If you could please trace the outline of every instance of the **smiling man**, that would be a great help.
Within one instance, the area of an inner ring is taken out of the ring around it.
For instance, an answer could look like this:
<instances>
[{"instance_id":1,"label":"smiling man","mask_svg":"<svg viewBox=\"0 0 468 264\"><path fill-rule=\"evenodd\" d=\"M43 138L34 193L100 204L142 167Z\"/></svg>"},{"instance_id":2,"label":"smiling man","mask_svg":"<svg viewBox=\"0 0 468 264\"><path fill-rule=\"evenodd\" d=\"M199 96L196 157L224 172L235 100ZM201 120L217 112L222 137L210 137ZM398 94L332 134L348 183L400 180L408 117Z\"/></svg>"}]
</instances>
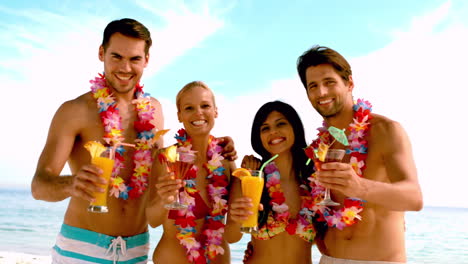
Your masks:
<instances>
[{"instance_id":1,"label":"smiling man","mask_svg":"<svg viewBox=\"0 0 468 264\"><path fill-rule=\"evenodd\" d=\"M350 145L343 163L333 162L323 164L321 171L316 172L316 179L320 186L331 189L333 201L340 202L340 206L317 206L317 213L322 214L323 224L329 227L323 239L317 241L322 255L320 264L333 263L338 264L351 263L355 264L362 263L406 263L404 212L421 210L423 202L410 142L406 133L400 124L384 116L371 113L372 108L370 102L363 100L353 101L352 92L354 88L351 67L342 55L332 49L321 46L314 46L299 57L297 67L299 75L312 105L324 119L325 125L345 129ZM312 147L318 147L321 143L329 144L333 141L326 129L321 128L317 139L312 143ZM345 148L345 146L335 143L330 148Z\"/></svg>"},{"instance_id":2,"label":"smiling man","mask_svg":"<svg viewBox=\"0 0 468 264\"><path fill-rule=\"evenodd\" d=\"M54 202L71 197L60 233L52 253L53 263L105 263L110 260L127 261L126 263L146 263L149 246L149 238L145 213L145 204L148 196L146 191L151 162L151 148L155 145L162 146L162 139L156 142L144 139L141 134L153 135L163 127L163 117L160 103L155 99L144 94L139 82L149 59L149 49L152 43L149 30L143 25L134 19L123 19L110 22L104 31L102 44L99 48L99 58L104 64L104 74L92 79L91 91L62 104L52 120L46 144L40 157L32 184L32 195L37 199ZM98 176L103 172L98 167L90 164L90 156L84 145L90 141L97 141L111 146L121 143L132 143L141 142L142 147L134 149L118 149L113 174L109 183ZM95 213L87 210L90 202L94 200L93 192L104 192L98 184L108 184L112 195L107 200L108 213ZM60 174L67 160L72 173L69 177ZM141 162L143 156L147 162Z\"/></svg>"},{"instance_id":3,"label":"smiling man","mask_svg":"<svg viewBox=\"0 0 468 264\"><path fill-rule=\"evenodd\" d=\"M149 189L154 187L148 186L152 163L152 148L163 147L162 138L158 139L158 131L163 128L163 116L160 103L154 98L145 93L139 82L149 59L149 52L152 42L149 30L141 23L132 19L126 18L110 22L104 31L102 44L99 48L99 59L103 62L104 74L91 79L91 91L61 105L53 118L46 143L39 159L31 187L34 199L55 202L70 198L63 224L52 252L53 263L110 263L110 261L130 264L135 263L146 263L149 246L148 224L145 213ZM91 163L90 155L85 148L85 144L92 141L101 142L109 148L115 148L115 162L109 182L100 177L103 171ZM107 213L96 213L94 207L89 208L90 202L95 201L94 193L104 193L103 184L108 184L110 196L107 200ZM220 138L224 146L223 155L232 161L237 157L232 139L228 137ZM67 161L73 175L59 175ZM123 143L134 144L135 148L123 148Z\"/></svg>"}]
</instances>

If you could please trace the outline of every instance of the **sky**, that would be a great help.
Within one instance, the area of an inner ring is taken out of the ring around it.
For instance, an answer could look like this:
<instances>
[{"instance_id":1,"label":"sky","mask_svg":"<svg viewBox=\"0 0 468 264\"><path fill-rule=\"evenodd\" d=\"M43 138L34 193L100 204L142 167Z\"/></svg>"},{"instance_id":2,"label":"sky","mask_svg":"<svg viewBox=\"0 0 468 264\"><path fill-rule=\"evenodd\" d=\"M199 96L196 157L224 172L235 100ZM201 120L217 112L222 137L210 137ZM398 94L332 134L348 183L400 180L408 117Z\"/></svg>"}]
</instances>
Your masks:
<instances>
[{"instance_id":1,"label":"sky","mask_svg":"<svg viewBox=\"0 0 468 264\"><path fill-rule=\"evenodd\" d=\"M239 155L238 166L243 156L254 153L250 145L250 131L254 114L262 104L274 100L281 100L294 106L299 113L306 129L307 143L313 139L322 120L309 103L296 71L296 60L304 51L316 44L330 47L341 53L351 63L355 85L353 96L371 101L374 111L401 123L410 137L426 206L468 207L468 200L465 196L468 173L464 165L466 158L463 149L468 149L466 107L468 93L466 77L468 54L468 1L456 0L332 1L301 0L297 1L212 0L180 1L72 1L68 0L20 1L0 0L0 82L4 99L0 105L0 137L4 142L0 152L0 187L29 186L45 142L52 117L61 104L89 91L89 80L104 69L98 58L98 49L102 39L102 31L111 20L127 17L137 19L148 27L152 34L153 46L150 50L150 61L142 79L146 91L162 103L166 128L172 129L165 138L166 145L174 142L172 137L181 126L176 119L175 95L186 83L196 80L204 81L215 93L219 115L212 133L216 136L232 136Z\"/></svg>"}]
</instances>

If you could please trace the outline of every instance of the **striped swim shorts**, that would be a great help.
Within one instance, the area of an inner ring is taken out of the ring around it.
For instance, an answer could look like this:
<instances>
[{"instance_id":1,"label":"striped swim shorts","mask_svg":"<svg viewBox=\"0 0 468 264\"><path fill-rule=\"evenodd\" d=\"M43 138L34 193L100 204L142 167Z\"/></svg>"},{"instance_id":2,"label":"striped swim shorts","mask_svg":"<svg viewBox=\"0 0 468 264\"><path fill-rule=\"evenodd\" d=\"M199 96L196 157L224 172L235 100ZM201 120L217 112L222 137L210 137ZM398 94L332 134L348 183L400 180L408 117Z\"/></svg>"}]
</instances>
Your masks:
<instances>
[{"instance_id":1,"label":"striped swim shorts","mask_svg":"<svg viewBox=\"0 0 468 264\"><path fill-rule=\"evenodd\" d=\"M119 263L130 264L134 264L147 263L148 259L149 243L149 234L148 232L130 237L114 237L75 227L63 224L57 238L56 243L52 250L52 264L65 264L69 263L86 264L96 263L109 264Z\"/></svg>"}]
</instances>

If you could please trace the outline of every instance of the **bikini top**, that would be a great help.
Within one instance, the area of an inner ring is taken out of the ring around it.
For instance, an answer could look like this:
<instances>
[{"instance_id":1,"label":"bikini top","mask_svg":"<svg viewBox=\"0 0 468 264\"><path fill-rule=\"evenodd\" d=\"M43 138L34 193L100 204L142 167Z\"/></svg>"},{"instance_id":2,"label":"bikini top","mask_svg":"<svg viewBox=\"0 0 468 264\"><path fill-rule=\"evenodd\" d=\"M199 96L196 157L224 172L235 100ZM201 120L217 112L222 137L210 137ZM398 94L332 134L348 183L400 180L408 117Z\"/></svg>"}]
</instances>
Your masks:
<instances>
[{"instance_id":1,"label":"bikini top","mask_svg":"<svg viewBox=\"0 0 468 264\"><path fill-rule=\"evenodd\" d=\"M191 196L191 197L195 199L195 205L193 213L195 217L195 219L201 219L210 214L210 209L206 204L199 192L191 193L186 192ZM168 215L168 219L170 219L174 220L181 216L185 215L182 210L170 210Z\"/></svg>"},{"instance_id":2,"label":"bikini top","mask_svg":"<svg viewBox=\"0 0 468 264\"><path fill-rule=\"evenodd\" d=\"M289 208L286 202L283 191L280 184L280 177L279 170L273 162L265 167L266 179L266 186L271 199L270 202L272 209L269 214L266 223L260 228L256 234L252 234L253 237L260 240L267 240L274 237L282 232L286 231L291 235L297 235L304 240L308 242L313 242L316 234L316 230L313 224L313 218L314 212L313 207L315 203L310 193L304 185L301 185L300 191L301 203L301 208L295 219L290 218Z\"/></svg>"}]
</instances>

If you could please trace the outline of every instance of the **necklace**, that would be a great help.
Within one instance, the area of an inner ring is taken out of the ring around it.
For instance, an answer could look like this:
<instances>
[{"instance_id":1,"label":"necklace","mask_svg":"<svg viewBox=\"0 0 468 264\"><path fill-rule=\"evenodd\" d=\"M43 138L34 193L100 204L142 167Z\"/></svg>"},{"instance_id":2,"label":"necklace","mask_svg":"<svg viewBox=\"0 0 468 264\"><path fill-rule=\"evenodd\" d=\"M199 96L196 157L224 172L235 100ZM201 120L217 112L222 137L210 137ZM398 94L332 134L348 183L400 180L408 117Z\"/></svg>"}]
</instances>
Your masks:
<instances>
[{"instance_id":1,"label":"necklace","mask_svg":"<svg viewBox=\"0 0 468 264\"><path fill-rule=\"evenodd\" d=\"M275 163L271 162L265 167L266 179L266 186L271 199L270 204L272 207L272 211L268 217L266 225L259 230L258 234L254 235L255 238L262 240L268 239L286 230L291 235L296 234L307 242L313 242L315 237L316 233L312 220L312 216L314 215L312 197L308 191L306 186L302 184L300 187L301 208L295 219L291 219L288 205L286 204L286 200L280 184L280 173Z\"/></svg>"},{"instance_id":2,"label":"necklace","mask_svg":"<svg viewBox=\"0 0 468 264\"><path fill-rule=\"evenodd\" d=\"M350 155L350 164L358 176L362 177L364 169L366 168L365 161L367 157L368 142L364 139L370 128L370 123L372 106L369 102L359 98L353 108L354 113L352 122L347 129L349 132L348 140L350 144L349 148L345 152ZM345 198L344 205L341 209L333 210L325 206L316 205L323 199L325 189L317 182L315 173L309 178L312 189L315 189L313 197L315 202L315 210L320 216L319 221L326 221L329 227L335 227L341 230L345 227L355 224L358 220L362 220L359 214L363 209L363 205L365 201L357 198ZM331 137L326 127L326 123L324 126L318 129L318 138L312 142L306 151L307 156L313 155L311 149L317 149L321 142L328 144L331 142Z\"/></svg>"},{"instance_id":3,"label":"necklace","mask_svg":"<svg viewBox=\"0 0 468 264\"><path fill-rule=\"evenodd\" d=\"M144 192L148 184L148 175L150 174L152 161L151 152L151 148L154 143L157 130L155 126L155 110L151 102L149 94L144 93L141 85L137 84L135 88L135 99L131 101L135 106L137 113L137 121L134 122L134 127L137 132L137 137L135 140L135 151L133 156L134 166L133 173L128 183L118 176L124 167L124 147L120 145L116 148L115 157L115 162L110 183L109 195L124 199L140 197ZM92 93L97 102L98 111L104 128L104 140L109 148L124 141L121 118L115 99L111 93L111 89L107 85L105 77L102 73L93 80L90 80Z\"/></svg>"},{"instance_id":4,"label":"necklace","mask_svg":"<svg viewBox=\"0 0 468 264\"><path fill-rule=\"evenodd\" d=\"M194 212L196 204L193 195L200 191L196 189L195 182L198 168L194 166L189 170L184 179L185 183L184 191L180 193L180 198L181 202L188 205L188 209L180 210L175 222L178 229L177 237L180 243L187 250L187 257L190 263L203 264L208 263L216 258L218 254L224 254L224 250L222 246L223 235L225 226L224 221L225 215L227 211L227 200L226 200L228 180L222 163L223 157L221 154L222 149L218 144L217 139L210 135L208 142L208 147L207 154L208 162L204 164L204 168L208 171L208 181L207 190L212 207L208 215L205 216L205 221L201 233L201 238L197 241L196 236L196 225ZM178 152L192 152L191 140L184 129L180 129L176 137L178 148Z\"/></svg>"}]
</instances>

